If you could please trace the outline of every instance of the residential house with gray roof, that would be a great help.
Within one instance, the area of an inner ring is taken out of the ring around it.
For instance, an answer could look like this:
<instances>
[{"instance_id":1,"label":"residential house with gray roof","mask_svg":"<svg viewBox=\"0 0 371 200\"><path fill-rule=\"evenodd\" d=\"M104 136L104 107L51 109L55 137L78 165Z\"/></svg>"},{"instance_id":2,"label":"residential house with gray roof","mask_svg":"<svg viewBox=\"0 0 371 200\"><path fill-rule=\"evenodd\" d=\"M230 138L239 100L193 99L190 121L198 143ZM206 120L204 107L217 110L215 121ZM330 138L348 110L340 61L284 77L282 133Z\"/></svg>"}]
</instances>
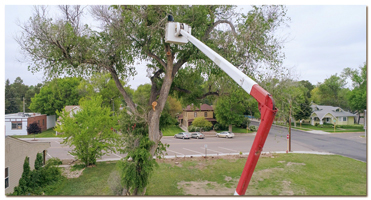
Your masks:
<instances>
[{"instance_id":1,"label":"residential house with gray roof","mask_svg":"<svg viewBox=\"0 0 371 200\"><path fill-rule=\"evenodd\" d=\"M313 111L310 117L311 121L311 124L314 125L317 123L321 124L325 123L329 123L339 125L353 125L354 123L354 119L356 115L346 111L339 107L328 106L313 104L311 106Z\"/></svg>"}]
</instances>

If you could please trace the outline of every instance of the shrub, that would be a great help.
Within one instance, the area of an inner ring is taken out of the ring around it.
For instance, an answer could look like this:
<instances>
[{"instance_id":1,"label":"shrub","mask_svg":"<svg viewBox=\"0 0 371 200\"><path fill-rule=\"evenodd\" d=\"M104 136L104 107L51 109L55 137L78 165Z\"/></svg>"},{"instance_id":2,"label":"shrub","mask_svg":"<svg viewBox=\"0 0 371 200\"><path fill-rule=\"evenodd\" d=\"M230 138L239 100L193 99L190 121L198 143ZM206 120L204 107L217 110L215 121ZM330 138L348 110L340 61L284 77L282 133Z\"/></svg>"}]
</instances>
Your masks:
<instances>
[{"instance_id":1,"label":"shrub","mask_svg":"<svg viewBox=\"0 0 371 200\"><path fill-rule=\"evenodd\" d=\"M39 126L37 122L34 122L30 124L27 128L28 135L29 134L37 134L42 132L40 127Z\"/></svg>"},{"instance_id":2,"label":"shrub","mask_svg":"<svg viewBox=\"0 0 371 200\"><path fill-rule=\"evenodd\" d=\"M227 126L217 123L214 125L214 129L217 130L226 130L229 128Z\"/></svg>"},{"instance_id":3,"label":"shrub","mask_svg":"<svg viewBox=\"0 0 371 200\"><path fill-rule=\"evenodd\" d=\"M192 126L199 127L203 129L204 130L210 130L212 126L212 123L207 120L203 117L196 117L192 123Z\"/></svg>"},{"instance_id":4,"label":"shrub","mask_svg":"<svg viewBox=\"0 0 371 200\"><path fill-rule=\"evenodd\" d=\"M318 126L319 124L320 123L315 123L315 126Z\"/></svg>"},{"instance_id":5,"label":"shrub","mask_svg":"<svg viewBox=\"0 0 371 200\"><path fill-rule=\"evenodd\" d=\"M245 117L239 126L241 128L247 128L251 121L250 120L248 117Z\"/></svg>"},{"instance_id":6,"label":"shrub","mask_svg":"<svg viewBox=\"0 0 371 200\"><path fill-rule=\"evenodd\" d=\"M251 125L250 127L249 125L249 131L255 132L257 130L256 126Z\"/></svg>"}]
</instances>

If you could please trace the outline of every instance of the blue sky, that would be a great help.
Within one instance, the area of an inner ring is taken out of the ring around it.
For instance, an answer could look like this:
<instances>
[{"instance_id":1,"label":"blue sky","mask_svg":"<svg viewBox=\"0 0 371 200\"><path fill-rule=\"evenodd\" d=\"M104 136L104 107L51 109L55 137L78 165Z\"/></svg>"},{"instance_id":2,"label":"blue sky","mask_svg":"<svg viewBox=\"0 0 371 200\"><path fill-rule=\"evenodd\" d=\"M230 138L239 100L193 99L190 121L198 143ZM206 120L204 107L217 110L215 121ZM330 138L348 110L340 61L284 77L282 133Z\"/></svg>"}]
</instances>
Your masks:
<instances>
[{"instance_id":1,"label":"blue sky","mask_svg":"<svg viewBox=\"0 0 371 200\"><path fill-rule=\"evenodd\" d=\"M292 19L288 23L289 27L284 27L277 32L278 35L287 37L284 50L286 57L282 66L292 69L298 76L299 80L309 80L312 84L316 84L336 73L340 74L343 69L347 67L354 68L360 67L366 60L366 6L324 6L320 5L316 6L303 6L305 5L293 6L287 6L288 11L287 15ZM20 76L26 85L34 85L43 81L43 73L33 74L27 70L27 63L18 62L24 58L17 44L13 38L20 30L16 23L18 19L22 22L26 20L31 16L32 10L32 6L10 6L6 5L5 10L5 78L13 82L16 77ZM134 88L141 84L150 82L146 75L147 75L144 64L137 67L138 75L128 83Z\"/></svg>"}]
</instances>

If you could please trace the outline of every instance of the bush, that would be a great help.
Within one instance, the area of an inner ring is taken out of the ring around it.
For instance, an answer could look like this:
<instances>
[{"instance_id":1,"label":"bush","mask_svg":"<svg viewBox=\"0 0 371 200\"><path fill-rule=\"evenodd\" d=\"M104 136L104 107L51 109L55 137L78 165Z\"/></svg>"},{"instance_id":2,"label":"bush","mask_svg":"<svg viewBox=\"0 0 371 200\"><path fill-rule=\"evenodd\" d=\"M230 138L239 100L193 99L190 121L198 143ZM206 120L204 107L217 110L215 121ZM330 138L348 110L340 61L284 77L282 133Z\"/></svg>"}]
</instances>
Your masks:
<instances>
[{"instance_id":1,"label":"bush","mask_svg":"<svg viewBox=\"0 0 371 200\"><path fill-rule=\"evenodd\" d=\"M192 123L192 126L198 127L202 129L203 130L210 130L212 126L212 123L207 120L203 117L196 117Z\"/></svg>"},{"instance_id":2,"label":"bush","mask_svg":"<svg viewBox=\"0 0 371 200\"><path fill-rule=\"evenodd\" d=\"M28 135L29 134L37 134L42 132L40 127L39 126L37 122L34 122L30 124L27 128Z\"/></svg>"},{"instance_id":3,"label":"bush","mask_svg":"<svg viewBox=\"0 0 371 200\"><path fill-rule=\"evenodd\" d=\"M54 185L62 179L61 170L57 166L63 163L57 158L52 158L47 161L44 167L40 167L40 156L42 159L42 154L38 152L37 158L35 162L35 170L29 171L29 164L27 156L24 163L24 169L22 177L19 181L19 185L15 187L12 195L42 195L42 194L52 190L53 187L57 187Z\"/></svg>"},{"instance_id":4,"label":"bush","mask_svg":"<svg viewBox=\"0 0 371 200\"><path fill-rule=\"evenodd\" d=\"M315 126L319 126L319 123L315 123Z\"/></svg>"},{"instance_id":5,"label":"bush","mask_svg":"<svg viewBox=\"0 0 371 200\"><path fill-rule=\"evenodd\" d=\"M242 122L239 126L241 128L245 128L243 129L247 128L251 121L250 120L248 117L245 117Z\"/></svg>"},{"instance_id":6,"label":"bush","mask_svg":"<svg viewBox=\"0 0 371 200\"><path fill-rule=\"evenodd\" d=\"M250 127L249 125L249 131L255 132L257 130L256 126L251 125Z\"/></svg>"},{"instance_id":7,"label":"bush","mask_svg":"<svg viewBox=\"0 0 371 200\"><path fill-rule=\"evenodd\" d=\"M228 128L229 127L224 125L217 123L214 125L214 130L218 130L216 131L221 130L227 130Z\"/></svg>"}]
</instances>

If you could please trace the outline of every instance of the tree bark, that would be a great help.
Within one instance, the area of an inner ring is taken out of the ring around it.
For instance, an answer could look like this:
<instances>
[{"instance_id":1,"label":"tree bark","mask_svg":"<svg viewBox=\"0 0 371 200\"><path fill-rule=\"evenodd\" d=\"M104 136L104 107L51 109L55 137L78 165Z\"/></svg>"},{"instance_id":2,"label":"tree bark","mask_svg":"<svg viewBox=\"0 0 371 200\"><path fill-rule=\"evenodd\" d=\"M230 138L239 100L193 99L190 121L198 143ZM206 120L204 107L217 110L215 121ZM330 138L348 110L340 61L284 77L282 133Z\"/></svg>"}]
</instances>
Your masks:
<instances>
[{"instance_id":1,"label":"tree bark","mask_svg":"<svg viewBox=\"0 0 371 200\"><path fill-rule=\"evenodd\" d=\"M230 124L229 127L229 132L232 132L232 124Z\"/></svg>"}]
</instances>

